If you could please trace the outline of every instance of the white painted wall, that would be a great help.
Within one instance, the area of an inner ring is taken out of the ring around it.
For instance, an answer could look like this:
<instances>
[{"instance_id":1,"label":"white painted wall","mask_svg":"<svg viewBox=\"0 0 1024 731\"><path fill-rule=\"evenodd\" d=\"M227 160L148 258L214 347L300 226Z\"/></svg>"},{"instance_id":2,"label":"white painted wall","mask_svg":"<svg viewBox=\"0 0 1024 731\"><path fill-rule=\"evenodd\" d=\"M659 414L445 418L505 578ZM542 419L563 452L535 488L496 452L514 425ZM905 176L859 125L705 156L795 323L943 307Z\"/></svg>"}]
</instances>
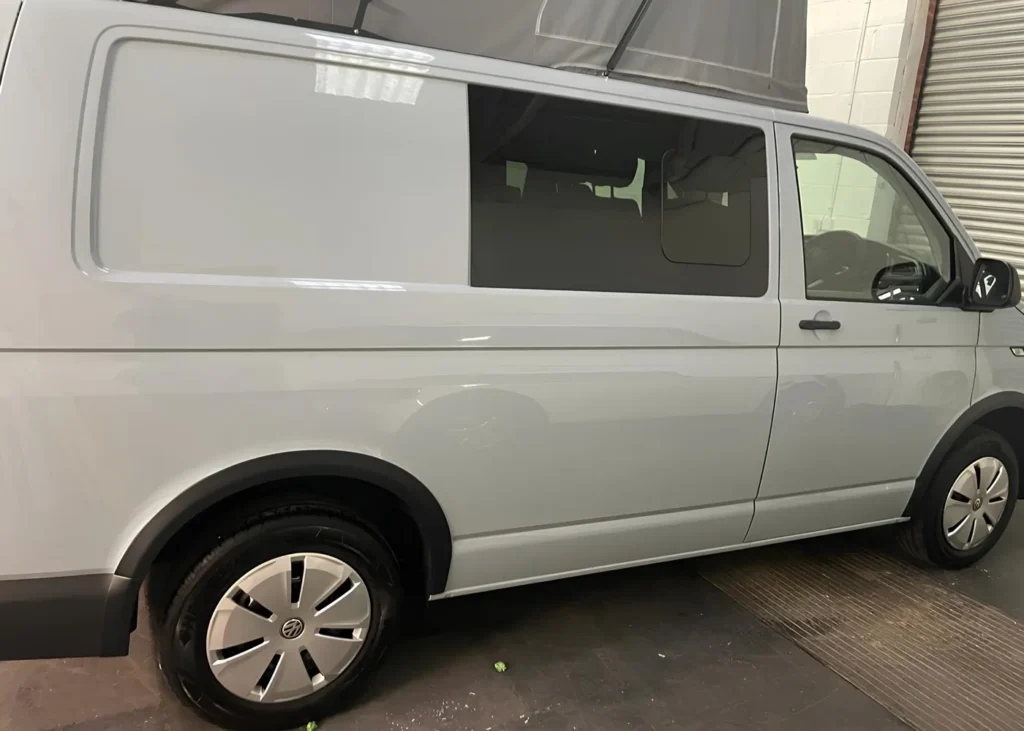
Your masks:
<instances>
[{"instance_id":1,"label":"white painted wall","mask_svg":"<svg viewBox=\"0 0 1024 731\"><path fill-rule=\"evenodd\" d=\"M808 105L812 114L863 126L886 136L902 145L905 134L905 120L901 125L897 113L905 93L913 94L913 82L909 86L909 92L905 92L905 81L916 76L928 0L808 0L808 38L807 71Z\"/></svg>"},{"instance_id":2,"label":"white painted wall","mask_svg":"<svg viewBox=\"0 0 1024 731\"><path fill-rule=\"evenodd\" d=\"M885 136L902 146L905 140L907 119L922 48L928 0L808 0L807 88L810 114L859 125ZM834 155L819 155L817 159L800 160L801 204L806 234L842 228L865 236L879 217L889 218L893 196L876 174L859 162Z\"/></svg>"}]
</instances>

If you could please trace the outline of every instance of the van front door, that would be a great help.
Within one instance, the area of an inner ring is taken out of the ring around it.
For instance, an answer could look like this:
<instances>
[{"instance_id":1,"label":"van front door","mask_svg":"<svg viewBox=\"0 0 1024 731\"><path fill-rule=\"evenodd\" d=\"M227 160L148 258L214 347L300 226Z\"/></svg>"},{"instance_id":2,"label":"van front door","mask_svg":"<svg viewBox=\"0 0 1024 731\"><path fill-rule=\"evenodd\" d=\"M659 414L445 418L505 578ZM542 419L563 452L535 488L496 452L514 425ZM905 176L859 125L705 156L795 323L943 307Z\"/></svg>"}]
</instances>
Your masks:
<instances>
[{"instance_id":1,"label":"van front door","mask_svg":"<svg viewBox=\"0 0 1024 731\"><path fill-rule=\"evenodd\" d=\"M943 219L936 201L916 186L904 160L871 141L781 125L776 128L780 183L781 237L780 295L782 312L778 393L769 448L748 542L884 522L901 516L921 467L945 430L970 403L979 323L979 314L962 311L955 305L957 258L951 222Z\"/></svg>"}]
</instances>

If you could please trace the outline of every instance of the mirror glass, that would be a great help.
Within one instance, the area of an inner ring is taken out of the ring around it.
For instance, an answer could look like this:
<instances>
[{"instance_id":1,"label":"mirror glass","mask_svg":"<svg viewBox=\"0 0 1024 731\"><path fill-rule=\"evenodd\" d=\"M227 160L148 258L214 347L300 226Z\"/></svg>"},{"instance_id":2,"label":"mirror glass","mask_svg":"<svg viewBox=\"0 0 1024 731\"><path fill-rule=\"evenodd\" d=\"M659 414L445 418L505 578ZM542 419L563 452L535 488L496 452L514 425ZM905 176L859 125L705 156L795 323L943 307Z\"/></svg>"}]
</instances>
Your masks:
<instances>
[{"instance_id":1,"label":"mirror glass","mask_svg":"<svg viewBox=\"0 0 1024 731\"><path fill-rule=\"evenodd\" d=\"M1005 262L1000 260L983 258L976 261L971 292L971 301L976 305L996 308L1008 305L1013 287L1013 281L1017 276L1013 268Z\"/></svg>"}]
</instances>

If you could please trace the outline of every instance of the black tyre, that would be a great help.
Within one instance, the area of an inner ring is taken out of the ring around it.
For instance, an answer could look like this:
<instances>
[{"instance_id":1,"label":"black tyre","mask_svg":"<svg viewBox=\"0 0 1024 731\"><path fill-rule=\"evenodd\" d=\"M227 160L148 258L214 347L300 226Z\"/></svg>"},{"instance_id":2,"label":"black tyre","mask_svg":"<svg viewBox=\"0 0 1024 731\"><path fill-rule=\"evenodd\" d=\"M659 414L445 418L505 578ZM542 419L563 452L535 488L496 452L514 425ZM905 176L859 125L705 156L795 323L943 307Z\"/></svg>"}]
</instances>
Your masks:
<instances>
[{"instance_id":1,"label":"black tyre","mask_svg":"<svg viewBox=\"0 0 1024 731\"><path fill-rule=\"evenodd\" d=\"M335 515L296 513L293 506L263 514L258 521L223 539L194 565L165 609L154 608L157 651L161 671L177 695L217 725L249 731L296 728L337 712L359 696L397 633L401 590L398 567L390 550L362 527Z\"/></svg>"},{"instance_id":2,"label":"black tyre","mask_svg":"<svg viewBox=\"0 0 1024 731\"><path fill-rule=\"evenodd\" d=\"M911 522L901 526L900 540L903 548L912 558L950 569L964 568L976 562L996 544L1010 520L1019 494L1019 465L1013 449L1000 434L986 429L974 428L968 432L942 463Z\"/></svg>"}]
</instances>

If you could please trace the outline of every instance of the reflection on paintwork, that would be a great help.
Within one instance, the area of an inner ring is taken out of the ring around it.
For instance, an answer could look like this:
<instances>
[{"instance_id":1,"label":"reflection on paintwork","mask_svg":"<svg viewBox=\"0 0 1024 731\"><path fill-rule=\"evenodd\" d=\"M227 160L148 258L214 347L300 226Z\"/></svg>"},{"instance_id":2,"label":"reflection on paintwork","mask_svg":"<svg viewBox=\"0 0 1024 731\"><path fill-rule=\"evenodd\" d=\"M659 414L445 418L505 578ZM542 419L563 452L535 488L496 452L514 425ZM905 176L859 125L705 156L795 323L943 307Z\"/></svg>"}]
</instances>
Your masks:
<instances>
[{"instance_id":1,"label":"reflection on paintwork","mask_svg":"<svg viewBox=\"0 0 1024 731\"><path fill-rule=\"evenodd\" d=\"M0 490L8 502L31 500L34 514L45 515L52 530L75 537L81 565L94 571L115 564L141 522L188 485L225 467L260 455L299 449L332 449L367 453L400 466L428 485L438 499L457 539L468 534L514 532L536 526L595 520L607 531L624 516L709 509L726 504L747 506L720 516L712 535L657 530L632 547L630 555L663 556L746 530L767 442L775 389L774 349L692 349L586 350L474 350L149 353L94 353L65 358L29 353L3 359L4 384L16 384L0 398L0 443L5 485L33 484L32 492ZM12 522L0 534L0 555L9 555L13 546L31 545L38 570L57 571L67 556L54 544ZM475 543L458 554L472 566L491 549ZM517 562L501 575L522 578L539 567ZM563 553L568 568L585 568L587 553ZM83 514L102 515L103 530L77 519ZM580 524L567 539L574 545L592 529ZM51 444L43 461L38 445Z\"/></svg>"},{"instance_id":2,"label":"reflection on paintwork","mask_svg":"<svg viewBox=\"0 0 1024 731\"><path fill-rule=\"evenodd\" d=\"M818 349L812 362L806 351L780 350L780 381L768 457L758 498L770 499L799 493L885 483L914 477L947 427L969 403L974 369L974 348L855 348Z\"/></svg>"},{"instance_id":3,"label":"reflection on paintwork","mask_svg":"<svg viewBox=\"0 0 1024 731\"><path fill-rule=\"evenodd\" d=\"M407 289L401 284L390 282L357 281L335 280L293 279L290 283L301 288L320 289L375 291L390 291L403 292Z\"/></svg>"},{"instance_id":4,"label":"reflection on paintwork","mask_svg":"<svg viewBox=\"0 0 1024 731\"><path fill-rule=\"evenodd\" d=\"M416 104L423 85L422 77L430 71L426 65L433 61L434 55L410 49L395 48L375 43L309 33L320 50L315 54L318 60L331 63L316 63L315 92L324 94L410 105ZM345 54L371 54L377 58Z\"/></svg>"},{"instance_id":5,"label":"reflection on paintwork","mask_svg":"<svg viewBox=\"0 0 1024 731\"><path fill-rule=\"evenodd\" d=\"M389 59L410 64L431 64L434 60L434 55L424 51L381 44L367 40L313 33L305 34L316 43L317 48L345 53L360 54L370 54L375 57Z\"/></svg>"},{"instance_id":6,"label":"reflection on paintwork","mask_svg":"<svg viewBox=\"0 0 1024 731\"><path fill-rule=\"evenodd\" d=\"M316 66L315 92L319 93L377 101L412 105L416 103L424 81L417 77L394 74L375 70L348 67L319 63Z\"/></svg>"}]
</instances>

